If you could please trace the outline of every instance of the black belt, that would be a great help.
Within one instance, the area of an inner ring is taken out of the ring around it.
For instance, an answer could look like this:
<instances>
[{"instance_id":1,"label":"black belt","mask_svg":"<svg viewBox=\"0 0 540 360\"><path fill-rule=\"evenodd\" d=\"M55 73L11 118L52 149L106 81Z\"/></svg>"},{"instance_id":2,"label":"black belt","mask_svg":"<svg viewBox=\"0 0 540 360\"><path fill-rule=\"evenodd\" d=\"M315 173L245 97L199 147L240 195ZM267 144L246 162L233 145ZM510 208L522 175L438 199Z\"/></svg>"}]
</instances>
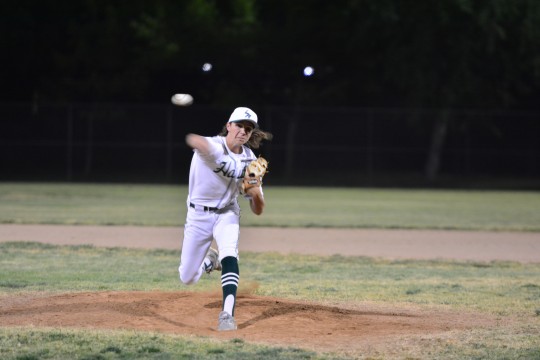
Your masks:
<instances>
[{"instance_id":1,"label":"black belt","mask_svg":"<svg viewBox=\"0 0 540 360\"><path fill-rule=\"evenodd\" d=\"M203 209L205 211L216 211L219 209L216 207L199 206L198 207ZM189 206L195 209L196 209L196 205L190 202Z\"/></svg>"}]
</instances>

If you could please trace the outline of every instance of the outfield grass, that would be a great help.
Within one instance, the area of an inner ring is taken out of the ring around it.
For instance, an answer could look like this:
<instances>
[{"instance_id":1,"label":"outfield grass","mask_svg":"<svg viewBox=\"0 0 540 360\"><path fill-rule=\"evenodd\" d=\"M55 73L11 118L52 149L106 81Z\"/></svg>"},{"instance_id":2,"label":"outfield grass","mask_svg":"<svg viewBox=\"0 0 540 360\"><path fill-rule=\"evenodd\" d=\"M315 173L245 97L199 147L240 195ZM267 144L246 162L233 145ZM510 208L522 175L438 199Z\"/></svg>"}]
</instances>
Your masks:
<instances>
[{"instance_id":1,"label":"outfield grass","mask_svg":"<svg viewBox=\"0 0 540 360\"><path fill-rule=\"evenodd\" d=\"M540 193L531 191L487 191L342 188L319 188L269 187L265 190L267 205L263 216L255 216L248 210L246 201L240 200L243 210L242 223L247 226L377 228L432 229L487 230L504 231L540 231ZM164 226L181 226L185 220L187 186L143 185L0 183L0 223L32 223Z\"/></svg>"},{"instance_id":2,"label":"outfield grass","mask_svg":"<svg viewBox=\"0 0 540 360\"><path fill-rule=\"evenodd\" d=\"M433 309L439 307L461 311L473 311L490 314L500 319L500 327L451 333L447 342L426 344L432 359L487 358L493 359L534 358L540 355L540 264L524 264L513 262L494 262L488 263L445 261L392 261L361 257L289 255L242 253L242 285L259 284L255 294L347 306L364 302L401 306L408 304ZM59 293L77 291L156 290L183 290L177 279L178 251L149 250L84 246L60 246L22 242L0 243L0 297L11 294ZM75 353L74 358L183 358L199 358L268 359L335 358L328 354L317 354L298 349L266 348L232 341L228 343L207 339L196 339L136 332L70 331L65 330L21 328L0 330L1 358L16 358L25 354L40 355L33 358L53 358ZM216 277L203 277L197 285L189 290L202 291L216 290L219 285ZM413 358L425 353L426 348L416 350L405 349ZM15 351L13 346L18 341L25 345ZM34 342L37 337L42 343Z\"/></svg>"},{"instance_id":3,"label":"outfield grass","mask_svg":"<svg viewBox=\"0 0 540 360\"><path fill-rule=\"evenodd\" d=\"M148 332L120 331L103 331L56 329L0 328L0 357L5 360L11 359L26 360L51 359L83 359L87 360L122 359L266 359L298 360L303 359L329 359L335 357L320 356L313 352L295 348L285 348L261 346L246 343L241 339L233 339L229 341L212 341L211 339L191 338Z\"/></svg>"}]
</instances>

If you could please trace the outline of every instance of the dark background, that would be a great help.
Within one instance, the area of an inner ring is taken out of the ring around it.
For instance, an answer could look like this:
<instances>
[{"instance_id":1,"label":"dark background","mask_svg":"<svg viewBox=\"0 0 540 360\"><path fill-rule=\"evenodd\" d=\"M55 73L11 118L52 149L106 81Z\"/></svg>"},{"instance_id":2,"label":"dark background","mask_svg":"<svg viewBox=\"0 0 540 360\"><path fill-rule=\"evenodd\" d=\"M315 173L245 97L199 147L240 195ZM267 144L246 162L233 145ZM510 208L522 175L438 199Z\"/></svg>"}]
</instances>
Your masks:
<instances>
[{"instance_id":1,"label":"dark background","mask_svg":"<svg viewBox=\"0 0 540 360\"><path fill-rule=\"evenodd\" d=\"M186 183L191 152L183 142L188 131L215 136L236 106L249 106L258 113L262 127L276 136L258 151L271 160L268 181L277 184L371 186L432 186L540 188L540 134L540 1L531 0L451 0L309 1L253 0L117 1L75 1L21 1L0 3L1 60L0 79L0 181L88 181ZM182 108L170 104L173 93L191 93L196 100L193 106ZM313 66L314 76L303 77L304 66ZM212 63L212 71L202 72L203 63Z\"/></svg>"}]
</instances>

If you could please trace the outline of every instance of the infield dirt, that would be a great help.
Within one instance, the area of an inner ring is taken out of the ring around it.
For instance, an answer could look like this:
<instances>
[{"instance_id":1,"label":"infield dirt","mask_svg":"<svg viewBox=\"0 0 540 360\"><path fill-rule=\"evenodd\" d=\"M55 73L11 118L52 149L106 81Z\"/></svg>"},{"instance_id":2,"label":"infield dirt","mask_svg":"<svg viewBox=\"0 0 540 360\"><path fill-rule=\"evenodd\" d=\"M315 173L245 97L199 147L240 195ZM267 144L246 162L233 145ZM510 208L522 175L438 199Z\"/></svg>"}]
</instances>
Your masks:
<instances>
[{"instance_id":1,"label":"infield dirt","mask_svg":"<svg viewBox=\"0 0 540 360\"><path fill-rule=\"evenodd\" d=\"M221 293L179 292L108 292L64 294L51 296L4 297L0 306L0 326L22 326L76 328L131 329L187 335L208 336L223 339L241 338L246 341L279 346L290 346L307 349L352 354L380 349L387 353L392 346L435 338L447 332L495 325L495 321L485 315L436 310L421 310L413 307L401 308L384 308L379 305L361 303L344 307L286 300L241 293L238 298L236 319L238 324L238 331L220 332L216 330L218 314L221 308Z\"/></svg>"}]
</instances>

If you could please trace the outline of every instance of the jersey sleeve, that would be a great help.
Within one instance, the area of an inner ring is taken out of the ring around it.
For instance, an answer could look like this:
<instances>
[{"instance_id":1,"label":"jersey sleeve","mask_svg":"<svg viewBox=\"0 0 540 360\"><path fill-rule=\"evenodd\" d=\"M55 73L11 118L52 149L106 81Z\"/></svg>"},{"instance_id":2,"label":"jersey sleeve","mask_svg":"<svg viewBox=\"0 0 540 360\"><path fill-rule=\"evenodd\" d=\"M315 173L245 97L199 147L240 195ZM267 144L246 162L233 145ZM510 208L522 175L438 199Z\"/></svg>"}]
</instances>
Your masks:
<instances>
[{"instance_id":1,"label":"jersey sleeve","mask_svg":"<svg viewBox=\"0 0 540 360\"><path fill-rule=\"evenodd\" d=\"M223 147L221 143L216 142L215 138L210 137L206 137L204 138L208 141L210 150L209 153L205 154L202 153L197 150L195 150L203 161L207 163L215 163L216 160L220 157L223 152Z\"/></svg>"}]
</instances>

